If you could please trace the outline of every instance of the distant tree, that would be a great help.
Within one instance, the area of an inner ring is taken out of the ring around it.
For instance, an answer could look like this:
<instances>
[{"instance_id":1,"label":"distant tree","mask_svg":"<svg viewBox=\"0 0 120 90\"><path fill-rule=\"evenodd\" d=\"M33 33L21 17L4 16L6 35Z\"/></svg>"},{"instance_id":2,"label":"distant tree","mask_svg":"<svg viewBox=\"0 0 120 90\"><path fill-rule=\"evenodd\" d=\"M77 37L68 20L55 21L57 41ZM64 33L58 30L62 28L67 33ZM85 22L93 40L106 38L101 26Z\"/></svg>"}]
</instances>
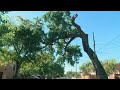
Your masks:
<instances>
[{"instance_id":1,"label":"distant tree","mask_svg":"<svg viewBox=\"0 0 120 90\"><path fill-rule=\"evenodd\" d=\"M74 76L74 73L72 71L68 71L65 75L66 77L70 78Z\"/></svg>"},{"instance_id":2,"label":"distant tree","mask_svg":"<svg viewBox=\"0 0 120 90\"><path fill-rule=\"evenodd\" d=\"M76 78L76 72L70 71L68 71L65 75L65 77L69 78L74 77ZM80 78L80 72L77 72L77 78Z\"/></svg>"},{"instance_id":3,"label":"distant tree","mask_svg":"<svg viewBox=\"0 0 120 90\"><path fill-rule=\"evenodd\" d=\"M84 63L80 66L79 70L80 69L81 72L82 70L83 74L84 75L88 75L92 72L95 71L93 65L91 61Z\"/></svg>"},{"instance_id":4,"label":"distant tree","mask_svg":"<svg viewBox=\"0 0 120 90\"><path fill-rule=\"evenodd\" d=\"M103 65L107 74L108 75L112 74L114 71L116 64L117 64L115 59L110 59L112 60L105 60L103 63Z\"/></svg>"},{"instance_id":5,"label":"distant tree","mask_svg":"<svg viewBox=\"0 0 120 90\"><path fill-rule=\"evenodd\" d=\"M102 64L108 76L109 75L112 73L113 73L114 69L115 69L116 61L115 59L111 59L109 60L101 61ZM91 61L89 61L87 62L82 64L79 69L83 72L84 75L88 75L92 72L95 72L95 70Z\"/></svg>"}]
</instances>

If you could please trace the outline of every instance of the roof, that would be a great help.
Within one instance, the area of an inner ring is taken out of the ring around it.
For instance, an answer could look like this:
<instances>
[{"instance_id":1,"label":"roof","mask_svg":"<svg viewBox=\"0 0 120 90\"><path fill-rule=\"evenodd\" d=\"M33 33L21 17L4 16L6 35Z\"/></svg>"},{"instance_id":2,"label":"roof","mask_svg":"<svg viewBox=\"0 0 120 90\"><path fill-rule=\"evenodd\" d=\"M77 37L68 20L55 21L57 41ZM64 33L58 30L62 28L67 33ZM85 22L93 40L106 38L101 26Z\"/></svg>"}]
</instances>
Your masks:
<instances>
[{"instance_id":1,"label":"roof","mask_svg":"<svg viewBox=\"0 0 120 90\"><path fill-rule=\"evenodd\" d=\"M118 63L117 65L116 63L115 70L116 70L120 71L120 63Z\"/></svg>"}]
</instances>

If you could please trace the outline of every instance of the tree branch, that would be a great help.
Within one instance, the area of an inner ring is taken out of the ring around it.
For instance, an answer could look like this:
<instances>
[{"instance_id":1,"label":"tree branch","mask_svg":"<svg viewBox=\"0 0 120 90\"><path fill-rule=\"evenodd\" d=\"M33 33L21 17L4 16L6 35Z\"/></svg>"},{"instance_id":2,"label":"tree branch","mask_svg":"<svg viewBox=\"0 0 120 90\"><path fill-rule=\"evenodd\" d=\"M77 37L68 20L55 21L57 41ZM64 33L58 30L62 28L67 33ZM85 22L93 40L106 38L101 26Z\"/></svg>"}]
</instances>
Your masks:
<instances>
[{"instance_id":1,"label":"tree branch","mask_svg":"<svg viewBox=\"0 0 120 90\"><path fill-rule=\"evenodd\" d=\"M77 37L72 37L66 44L65 49L64 47L64 52L63 57L65 54L67 46Z\"/></svg>"},{"instance_id":2,"label":"tree branch","mask_svg":"<svg viewBox=\"0 0 120 90\"><path fill-rule=\"evenodd\" d=\"M15 50L17 53L18 54L19 54L17 49L14 43L13 44L13 45L15 49Z\"/></svg>"},{"instance_id":3,"label":"tree branch","mask_svg":"<svg viewBox=\"0 0 120 90\"><path fill-rule=\"evenodd\" d=\"M87 52L89 48L88 39L88 34L85 34L82 30L80 26L75 23L75 20L78 15L76 13L72 18L72 23L74 27L76 27L80 35L80 37L82 40L82 42L85 52Z\"/></svg>"},{"instance_id":4,"label":"tree branch","mask_svg":"<svg viewBox=\"0 0 120 90\"><path fill-rule=\"evenodd\" d=\"M23 43L22 46L20 50L19 49L19 53L21 53L23 47Z\"/></svg>"}]
</instances>

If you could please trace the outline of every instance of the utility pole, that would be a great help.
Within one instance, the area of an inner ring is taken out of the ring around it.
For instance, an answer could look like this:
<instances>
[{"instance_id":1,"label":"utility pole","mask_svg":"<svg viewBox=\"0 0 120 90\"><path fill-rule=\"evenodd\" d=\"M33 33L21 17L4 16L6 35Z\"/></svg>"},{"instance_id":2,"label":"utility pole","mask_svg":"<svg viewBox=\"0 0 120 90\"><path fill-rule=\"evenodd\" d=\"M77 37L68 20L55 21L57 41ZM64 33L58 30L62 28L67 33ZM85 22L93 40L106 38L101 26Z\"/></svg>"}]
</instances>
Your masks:
<instances>
[{"instance_id":1,"label":"utility pole","mask_svg":"<svg viewBox=\"0 0 120 90\"><path fill-rule=\"evenodd\" d=\"M76 62L76 80L77 78L77 60Z\"/></svg>"},{"instance_id":2,"label":"utility pole","mask_svg":"<svg viewBox=\"0 0 120 90\"><path fill-rule=\"evenodd\" d=\"M96 54L95 47L95 43L94 32L93 33L93 43L94 51Z\"/></svg>"},{"instance_id":3,"label":"utility pole","mask_svg":"<svg viewBox=\"0 0 120 90\"><path fill-rule=\"evenodd\" d=\"M76 66L76 73L75 71L76 75L76 80L77 78L77 64L78 62L77 61L75 62ZM74 57L74 59L75 59L75 58Z\"/></svg>"}]
</instances>

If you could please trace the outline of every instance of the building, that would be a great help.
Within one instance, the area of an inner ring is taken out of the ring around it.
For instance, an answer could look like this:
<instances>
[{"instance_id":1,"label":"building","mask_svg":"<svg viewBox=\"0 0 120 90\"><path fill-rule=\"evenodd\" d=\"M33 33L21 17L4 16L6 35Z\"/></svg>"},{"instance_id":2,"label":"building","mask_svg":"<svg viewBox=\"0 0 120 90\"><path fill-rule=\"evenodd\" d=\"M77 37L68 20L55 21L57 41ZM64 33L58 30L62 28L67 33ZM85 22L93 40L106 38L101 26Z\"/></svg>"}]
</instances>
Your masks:
<instances>
[{"instance_id":1,"label":"building","mask_svg":"<svg viewBox=\"0 0 120 90\"><path fill-rule=\"evenodd\" d=\"M0 74L0 79L12 79L15 71L15 65L11 62L5 64L1 64L2 63L4 62L0 62Z\"/></svg>"},{"instance_id":2,"label":"building","mask_svg":"<svg viewBox=\"0 0 120 90\"><path fill-rule=\"evenodd\" d=\"M110 79L120 79L120 63L116 64L114 72L109 76L107 77Z\"/></svg>"},{"instance_id":3,"label":"building","mask_svg":"<svg viewBox=\"0 0 120 90\"><path fill-rule=\"evenodd\" d=\"M85 76L84 77L83 72L80 72L80 79L97 79L96 76L95 72L91 72L89 75Z\"/></svg>"}]
</instances>

